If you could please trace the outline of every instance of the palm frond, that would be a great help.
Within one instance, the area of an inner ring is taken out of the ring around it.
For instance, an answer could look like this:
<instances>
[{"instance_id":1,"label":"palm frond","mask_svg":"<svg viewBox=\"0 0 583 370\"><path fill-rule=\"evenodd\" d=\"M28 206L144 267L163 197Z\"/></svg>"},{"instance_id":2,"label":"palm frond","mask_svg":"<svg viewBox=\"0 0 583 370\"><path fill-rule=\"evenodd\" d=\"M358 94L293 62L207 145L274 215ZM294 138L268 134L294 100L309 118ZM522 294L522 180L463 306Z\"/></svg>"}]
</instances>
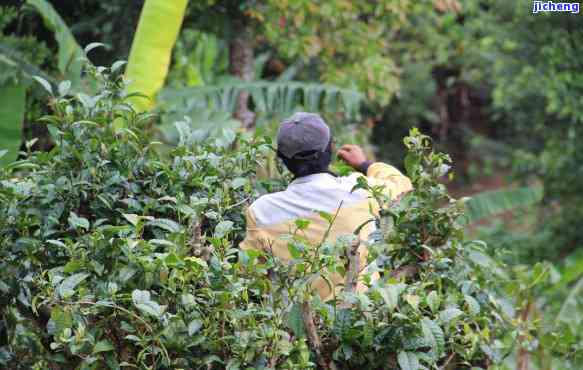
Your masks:
<instances>
[{"instance_id":1,"label":"palm frond","mask_svg":"<svg viewBox=\"0 0 583 370\"><path fill-rule=\"evenodd\" d=\"M279 82L263 81L246 82L235 80L212 86L181 88L168 88L163 90L159 98L162 105L178 107L188 110L189 107L203 105L215 111L221 111L234 112L238 97L240 92L249 92L255 112L282 115L289 114L300 107L308 111L341 112L345 113L350 117L357 117L364 96L356 90L340 88L336 86L313 83L309 83L294 81L283 81Z\"/></svg>"},{"instance_id":2,"label":"palm frond","mask_svg":"<svg viewBox=\"0 0 583 370\"><path fill-rule=\"evenodd\" d=\"M581 322L581 314L583 311L583 301L581 298L581 292L583 289L583 278L580 278L570 291L568 295L564 301L558 314L556 317L555 322L561 321L577 325Z\"/></svg>"},{"instance_id":3,"label":"palm frond","mask_svg":"<svg viewBox=\"0 0 583 370\"><path fill-rule=\"evenodd\" d=\"M18 85L0 86L0 152L6 150L5 155L0 157L0 166L7 164L15 160L20 144L21 133L26 101L26 88L21 84Z\"/></svg>"},{"instance_id":4,"label":"palm frond","mask_svg":"<svg viewBox=\"0 0 583 370\"><path fill-rule=\"evenodd\" d=\"M78 87L81 81L81 75L83 64L83 59L85 55L82 49L77 42L67 25L58 13L48 1L44 0L27 0L25 3L35 9L41 16L47 28L54 32L59 48L58 55L58 67L64 78L71 81L74 88Z\"/></svg>"},{"instance_id":5,"label":"palm frond","mask_svg":"<svg viewBox=\"0 0 583 370\"><path fill-rule=\"evenodd\" d=\"M544 189L540 186L534 186L532 187L525 187L484 192L474 195L466 204L466 215L469 223L473 223L482 219L519 208L533 205L541 201Z\"/></svg>"},{"instance_id":6,"label":"palm frond","mask_svg":"<svg viewBox=\"0 0 583 370\"><path fill-rule=\"evenodd\" d=\"M39 68L35 65L26 60L19 52L9 45L5 44L0 41L0 63L19 70L28 77L39 76L48 81L55 87L57 82L53 79L45 73Z\"/></svg>"}]
</instances>

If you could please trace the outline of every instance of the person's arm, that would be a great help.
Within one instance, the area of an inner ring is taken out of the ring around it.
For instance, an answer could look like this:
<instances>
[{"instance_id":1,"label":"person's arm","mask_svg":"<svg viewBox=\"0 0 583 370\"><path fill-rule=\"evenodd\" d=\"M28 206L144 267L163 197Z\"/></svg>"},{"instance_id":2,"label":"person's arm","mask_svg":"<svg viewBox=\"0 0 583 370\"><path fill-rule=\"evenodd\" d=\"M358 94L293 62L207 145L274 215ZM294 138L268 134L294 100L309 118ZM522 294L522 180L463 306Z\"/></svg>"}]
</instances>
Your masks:
<instances>
[{"instance_id":1,"label":"person's arm","mask_svg":"<svg viewBox=\"0 0 583 370\"><path fill-rule=\"evenodd\" d=\"M380 162L374 162L367 160L363 150L359 146L348 144L341 147L338 153L339 158L356 170L367 176L368 180L371 185L384 185L386 190L391 196L391 198L395 198L403 193L412 190L412 186L411 181L396 168L387 164Z\"/></svg>"}]
</instances>

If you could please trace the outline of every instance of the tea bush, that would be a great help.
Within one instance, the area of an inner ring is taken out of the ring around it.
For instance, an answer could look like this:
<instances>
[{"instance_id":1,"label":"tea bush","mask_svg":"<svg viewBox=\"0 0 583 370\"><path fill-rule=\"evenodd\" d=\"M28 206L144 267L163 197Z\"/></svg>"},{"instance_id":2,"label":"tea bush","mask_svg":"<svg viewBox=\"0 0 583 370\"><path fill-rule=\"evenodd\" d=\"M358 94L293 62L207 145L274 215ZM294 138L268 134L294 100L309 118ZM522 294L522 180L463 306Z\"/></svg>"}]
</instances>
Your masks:
<instances>
[{"instance_id":1,"label":"tea bush","mask_svg":"<svg viewBox=\"0 0 583 370\"><path fill-rule=\"evenodd\" d=\"M193 369L389 369L484 368L501 361L507 348L503 339L518 333L511 323L513 313L495 291L500 268L483 253L481 242L464 242L462 202L451 199L438 179L449 171L449 156L432 152L429 139L415 131L404 142L410 151L405 164L416 189L395 203L385 199L381 190L361 181L358 186L370 190L372 200L381 203L381 215L370 219L378 225L369 242L371 263L364 279L371 287L365 292L354 291L354 240L350 237L310 245L297 233L287 236L294 260L287 264L259 251L241 252L237 247L245 228L242 210L261 193L279 188L280 184L257 179L256 170L271 149L270 140L226 131L216 140L190 129L186 122L177 123L181 142L170 150L152 140L151 114L137 114L127 102L118 63L110 68L89 68L101 86L97 95L69 94L67 83L62 83L55 93L47 84L53 116L43 117L58 145L49 153L29 152L27 158L0 169L0 365L10 369L98 369L102 368ZM335 271L346 275L346 287L332 300L324 302L310 293L310 281ZM305 220L296 221L298 231L308 226ZM370 278L375 270L383 276L376 282ZM335 215L322 214L332 224Z\"/></svg>"}]
</instances>

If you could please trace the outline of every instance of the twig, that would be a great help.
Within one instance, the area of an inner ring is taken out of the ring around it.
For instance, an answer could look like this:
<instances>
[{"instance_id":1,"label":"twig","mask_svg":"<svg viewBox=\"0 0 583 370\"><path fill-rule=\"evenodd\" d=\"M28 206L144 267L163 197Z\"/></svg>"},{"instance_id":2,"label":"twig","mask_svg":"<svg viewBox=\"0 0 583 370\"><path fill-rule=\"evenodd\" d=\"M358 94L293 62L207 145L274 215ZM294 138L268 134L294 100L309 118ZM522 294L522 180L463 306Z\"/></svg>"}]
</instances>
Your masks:
<instances>
[{"instance_id":1,"label":"twig","mask_svg":"<svg viewBox=\"0 0 583 370\"><path fill-rule=\"evenodd\" d=\"M309 342L316 356L317 363L322 369L329 370L336 370L336 367L333 362L329 363L327 362L322 353L322 344L313 318L313 314L309 301L302 302L302 316L304 324L305 329L308 337Z\"/></svg>"},{"instance_id":2,"label":"twig","mask_svg":"<svg viewBox=\"0 0 583 370\"><path fill-rule=\"evenodd\" d=\"M450 356L447 358L446 362L442 365L441 369L444 370L446 369L448 365L454 357L456 353L454 352L452 352Z\"/></svg>"},{"instance_id":3,"label":"twig","mask_svg":"<svg viewBox=\"0 0 583 370\"><path fill-rule=\"evenodd\" d=\"M347 248L347 253L348 265L346 274L345 279L345 284L344 291L346 295L356 292L358 283L358 278L360 271L360 253L359 249L360 243L360 239L358 235L355 235L356 239L352 242L349 248ZM340 306L340 308L347 308L351 305L344 301Z\"/></svg>"},{"instance_id":4,"label":"twig","mask_svg":"<svg viewBox=\"0 0 583 370\"><path fill-rule=\"evenodd\" d=\"M152 328L149 323L139 316L132 312L124 308L113 303L109 304L101 302L81 301L70 302L66 301L59 301L63 304L72 305L76 304L83 305L91 305L101 307L106 307L121 311L141 322L147 329L150 333L154 332Z\"/></svg>"},{"instance_id":5,"label":"twig","mask_svg":"<svg viewBox=\"0 0 583 370\"><path fill-rule=\"evenodd\" d=\"M328 227L326 230L320 243L318 246L318 248L325 242L328 237L335 222L338 216L340 211L343 204L343 199L339 204L337 209L333 217L329 223Z\"/></svg>"},{"instance_id":6,"label":"twig","mask_svg":"<svg viewBox=\"0 0 583 370\"><path fill-rule=\"evenodd\" d=\"M248 201L252 198L248 197L236 203L225 208L225 211L230 209L235 208L248 202Z\"/></svg>"},{"instance_id":7,"label":"twig","mask_svg":"<svg viewBox=\"0 0 583 370\"><path fill-rule=\"evenodd\" d=\"M352 293L356 292L360 267L360 253L359 249L360 243L360 239L358 235L355 235L355 240L351 244L350 248L348 251L348 268L346 276L345 287L346 293Z\"/></svg>"},{"instance_id":8,"label":"twig","mask_svg":"<svg viewBox=\"0 0 583 370\"><path fill-rule=\"evenodd\" d=\"M528 370L530 362L530 352L524 347L523 343L520 343L520 347L518 351L517 360L517 370ZM533 306L532 300L528 299L526 305L523 309L520 315L521 324L528 325L529 317L530 312ZM519 340L522 341L527 340L526 335L520 335Z\"/></svg>"},{"instance_id":9,"label":"twig","mask_svg":"<svg viewBox=\"0 0 583 370\"><path fill-rule=\"evenodd\" d=\"M205 261L209 261L212 255L213 249L214 249L212 245L204 245L204 240L202 234L202 221L198 222L192 222L190 225L191 233L191 237L188 243L191 247L192 252L195 256L199 257Z\"/></svg>"},{"instance_id":10,"label":"twig","mask_svg":"<svg viewBox=\"0 0 583 370\"><path fill-rule=\"evenodd\" d=\"M358 249L360 245L360 239L358 235L354 235L357 237L352 243L346 252L346 256L348 260L348 267L346 270L346 276L344 282L344 292L345 296L355 293L358 285L358 276L360 273L360 253ZM344 309L350 308L351 304L345 300L345 301L339 304L337 308Z\"/></svg>"}]
</instances>

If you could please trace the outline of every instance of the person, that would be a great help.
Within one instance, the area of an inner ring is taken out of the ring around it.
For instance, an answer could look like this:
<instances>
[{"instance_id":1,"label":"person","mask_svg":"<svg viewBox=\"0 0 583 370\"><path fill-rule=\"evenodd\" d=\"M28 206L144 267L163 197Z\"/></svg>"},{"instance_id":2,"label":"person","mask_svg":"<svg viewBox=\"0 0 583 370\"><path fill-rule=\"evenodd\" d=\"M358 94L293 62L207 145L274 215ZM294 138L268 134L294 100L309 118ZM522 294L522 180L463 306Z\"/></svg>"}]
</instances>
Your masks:
<instances>
[{"instance_id":1,"label":"person","mask_svg":"<svg viewBox=\"0 0 583 370\"><path fill-rule=\"evenodd\" d=\"M277 154L294 177L286 190L262 196L250 205L246 211L247 230L245 238L240 245L243 250L252 249L264 250L285 261L292 259L285 240L280 236L292 233L296 228L295 223L296 219L306 219L310 222L303 235L312 243L320 243L330 225L317 211L323 211L336 216L327 236L333 241L343 235L353 235L357 228L371 219L371 208L376 214L378 207L367 191L360 189L352 191L357 182L358 177L365 175L370 185L384 185L386 191L393 199L412 189L411 181L394 167L384 163L369 161L361 148L356 145L343 145L337 153L338 157L358 172L346 177L338 177L329 170L333 152L332 137L329 127L318 114L300 112L281 122L277 136ZM334 295L327 282L321 277L311 285L325 301ZM368 252L365 243L361 242L359 247L360 257L360 273L365 266ZM375 224L369 222L360 231L359 236L362 241L367 240ZM338 274L331 274L330 279L335 288L343 283L343 278ZM357 289L361 290L367 288L360 282Z\"/></svg>"}]
</instances>

